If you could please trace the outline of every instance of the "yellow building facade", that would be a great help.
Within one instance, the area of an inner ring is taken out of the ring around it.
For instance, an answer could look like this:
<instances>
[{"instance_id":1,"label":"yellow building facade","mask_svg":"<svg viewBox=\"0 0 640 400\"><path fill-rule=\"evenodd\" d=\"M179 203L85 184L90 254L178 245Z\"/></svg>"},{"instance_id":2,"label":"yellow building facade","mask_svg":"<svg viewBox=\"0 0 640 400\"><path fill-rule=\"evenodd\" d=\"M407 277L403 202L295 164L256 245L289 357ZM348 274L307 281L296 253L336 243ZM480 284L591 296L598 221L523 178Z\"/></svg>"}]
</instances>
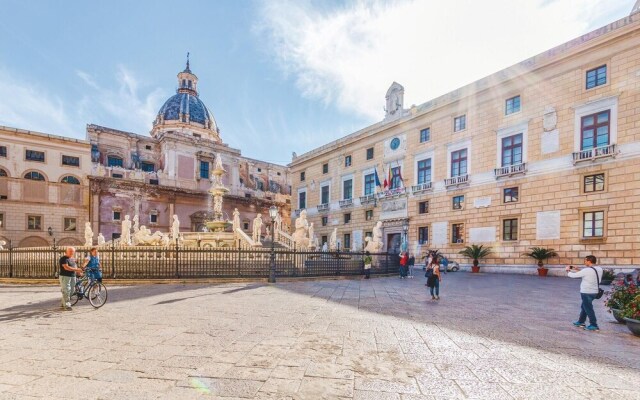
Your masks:
<instances>
[{"instance_id":1,"label":"yellow building facade","mask_svg":"<svg viewBox=\"0 0 640 400\"><path fill-rule=\"evenodd\" d=\"M533 265L533 261L521 255L532 246L555 248L559 256L548 261L552 264L580 264L585 255L595 254L603 265L640 267L640 14L634 14L421 105L403 108L404 88L395 82L387 91L385 120L299 156L291 161L293 209L305 209L321 245L336 228L342 248L361 249L377 221L383 222L385 249L397 251L403 238L403 225L408 225L407 238L409 252L420 255L433 248L462 263L471 262L457 253L468 244L482 244L493 248L493 254L482 263L496 266ZM375 172L383 186L376 186Z\"/></svg>"}]
</instances>

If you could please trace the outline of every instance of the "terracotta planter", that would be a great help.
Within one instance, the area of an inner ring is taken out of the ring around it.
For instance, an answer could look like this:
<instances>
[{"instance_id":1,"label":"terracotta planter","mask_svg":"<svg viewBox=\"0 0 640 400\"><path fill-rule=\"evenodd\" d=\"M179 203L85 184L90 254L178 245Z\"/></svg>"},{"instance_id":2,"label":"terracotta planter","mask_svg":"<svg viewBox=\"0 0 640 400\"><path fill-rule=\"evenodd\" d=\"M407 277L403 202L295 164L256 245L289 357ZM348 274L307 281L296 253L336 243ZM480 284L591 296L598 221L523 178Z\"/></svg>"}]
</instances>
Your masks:
<instances>
[{"instance_id":1,"label":"terracotta planter","mask_svg":"<svg viewBox=\"0 0 640 400\"><path fill-rule=\"evenodd\" d=\"M543 277L547 276L548 272L548 268L538 267L537 270L539 276Z\"/></svg>"},{"instance_id":2,"label":"terracotta planter","mask_svg":"<svg viewBox=\"0 0 640 400\"><path fill-rule=\"evenodd\" d=\"M640 320L637 320L629 318L624 318L624 319L629 330L636 336L640 336Z\"/></svg>"},{"instance_id":3,"label":"terracotta planter","mask_svg":"<svg viewBox=\"0 0 640 400\"><path fill-rule=\"evenodd\" d=\"M625 324L626 321L625 320L623 316L622 318L622 310L618 309L611 308L611 311L614 317L618 323Z\"/></svg>"},{"instance_id":4,"label":"terracotta planter","mask_svg":"<svg viewBox=\"0 0 640 400\"><path fill-rule=\"evenodd\" d=\"M480 271L480 267L478 266L473 266L471 267L472 269L472 273L479 273Z\"/></svg>"}]
</instances>

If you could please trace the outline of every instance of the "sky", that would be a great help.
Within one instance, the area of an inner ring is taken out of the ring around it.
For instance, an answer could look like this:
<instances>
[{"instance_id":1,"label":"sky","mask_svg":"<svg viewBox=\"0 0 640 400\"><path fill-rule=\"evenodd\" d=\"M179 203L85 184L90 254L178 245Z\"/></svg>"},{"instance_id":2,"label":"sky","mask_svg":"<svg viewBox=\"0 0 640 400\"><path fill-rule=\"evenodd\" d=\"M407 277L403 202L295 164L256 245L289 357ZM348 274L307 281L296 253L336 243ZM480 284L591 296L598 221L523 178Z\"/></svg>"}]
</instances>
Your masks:
<instances>
[{"instance_id":1,"label":"sky","mask_svg":"<svg viewBox=\"0 0 640 400\"><path fill-rule=\"evenodd\" d=\"M88 123L148 135L157 112L177 87L176 74L183 69L189 51L192 71L199 77L199 95L217 120L223 141L249 157L280 164L289 164L293 151L299 155L384 119L385 92L394 80L405 86L405 107L425 102L628 15L635 0L428 0L367 1L193 0L186 2L151 0L95 2L86 1L0 0L0 125L84 139Z\"/></svg>"}]
</instances>

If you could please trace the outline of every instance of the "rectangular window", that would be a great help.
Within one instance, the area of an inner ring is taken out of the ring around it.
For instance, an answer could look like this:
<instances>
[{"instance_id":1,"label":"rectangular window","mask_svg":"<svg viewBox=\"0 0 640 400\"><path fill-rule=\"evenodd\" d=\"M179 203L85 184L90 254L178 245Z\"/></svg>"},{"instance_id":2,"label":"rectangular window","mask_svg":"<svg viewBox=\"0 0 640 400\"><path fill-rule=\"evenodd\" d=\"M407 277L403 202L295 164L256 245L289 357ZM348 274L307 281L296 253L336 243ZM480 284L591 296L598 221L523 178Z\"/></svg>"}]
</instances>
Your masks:
<instances>
[{"instance_id":1,"label":"rectangular window","mask_svg":"<svg viewBox=\"0 0 640 400\"><path fill-rule=\"evenodd\" d=\"M505 105L505 115L509 115L520 111L521 102L520 99L520 95L513 97L506 100Z\"/></svg>"},{"instance_id":2,"label":"rectangular window","mask_svg":"<svg viewBox=\"0 0 640 400\"><path fill-rule=\"evenodd\" d=\"M346 224L350 222L351 220L351 213L345 213L344 216L344 223Z\"/></svg>"},{"instance_id":3,"label":"rectangular window","mask_svg":"<svg viewBox=\"0 0 640 400\"><path fill-rule=\"evenodd\" d=\"M346 157L345 155L345 167L350 167L352 164L352 157L351 155L347 155Z\"/></svg>"},{"instance_id":4,"label":"rectangular window","mask_svg":"<svg viewBox=\"0 0 640 400\"><path fill-rule=\"evenodd\" d=\"M604 211L596 211L592 212L583 212L583 238L598 238L604 236Z\"/></svg>"},{"instance_id":5,"label":"rectangular window","mask_svg":"<svg viewBox=\"0 0 640 400\"><path fill-rule=\"evenodd\" d=\"M428 201L423 201L418 203L418 210L419 214L424 214L428 213L429 203Z\"/></svg>"},{"instance_id":6,"label":"rectangular window","mask_svg":"<svg viewBox=\"0 0 640 400\"><path fill-rule=\"evenodd\" d=\"M391 170L391 180L390 189L396 189L401 187L401 181L402 183L401 174L401 167L399 166L397 167L392 167Z\"/></svg>"},{"instance_id":7,"label":"rectangular window","mask_svg":"<svg viewBox=\"0 0 640 400\"><path fill-rule=\"evenodd\" d=\"M330 186L328 185L326 185L321 187L321 204L328 204L330 201Z\"/></svg>"},{"instance_id":8,"label":"rectangular window","mask_svg":"<svg viewBox=\"0 0 640 400\"><path fill-rule=\"evenodd\" d=\"M200 161L200 178L207 179L211 178L210 177L210 163L207 161Z\"/></svg>"},{"instance_id":9,"label":"rectangular window","mask_svg":"<svg viewBox=\"0 0 640 400\"><path fill-rule=\"evenodd\" d=\"M154 172L155 170L155 164L150 162L141 162L141 170L145 172Z\"/></svg>"},{"instance_id":10,"label":"rectangular window","mask_svg":"<svg viewBox=\"0 0 640 400\"><path fill-rule=\"evenodd\" d=\"M513 187L511 188L505 188L503 191L503 203L505 203L518 202L519 194L519 188L517 187Z\"/></svg>"},{"instance_id":11,"label":"rectangular window","mask_svg":"<svg viewBox=\"0 0 640 400\"><path fill-rule=\"evenodd\" d=\"M300 181L305 181L306 177L306 173L303 171L304 172L300 172Z\"/></svg>"},{"instance_id":12,"label":"rectangular window","mask_svg":"<svg viewBox=\"0 0 640 400\"><path fill-rule=\"evenodd\" d=\"M454 132L462 131L462 130L466 129L466 115L460 115L462 116L455 117L454 120Z\"/></svg>"},{"instance_id":13,"label":"rectangular window","mask_svg":"<svg viewBox=\"0 0 640 400\"><path fill-rule=\"evenodd\" d=\"M123 159L119 157L112 156L108 156L107 159L107 166L110 167L123 167Z\"/></svg>"},{"instance_id":14,"label":"rectangular window","mask_svg":"<svg viewBox=\"0 0 640 400\"><path fill-rule=\"evenodd\" d=\"M451 227L451 235L452 243L464 243L464 225L463 223L460 223L456 224L452 224Z\"/></svg>"},{"instance_id":15,"label":"rectangular window","mask_svg":"<svg viewBox=\"0 0 640 400\"><path fill-rule=\"evenodd\" d=\"M123 175L118 173L113 173L112 176L112 178L121 179L123 178Z\"/></svg>"},{"instance_id":16,"label":"rectangular window","mask_svg":"<svg viewBox=\"0 0 640 400\"><path fill-rule=\"evenodd\" d=\"M63 223L63 230L66 232L73 232L77 231L77 229L76 218L64 218Z\"/></svg>"},{"instance_id":17,"label":"rectangular window","mask_svg":"<svg viewBox=\"0 0 640 400\"><path fill-rule=\"evenodd\" d=\"M463 176L467 174L467 149L462 149L457 151L453 151L451 154L451 177Z\"/></svg>"},{"instance_id":18,"label":"rectangular window","mask_svg":"<svg viewBox=\"0 0 640 400\"><path fill-rule=\"evenodd\" d=\"M327 216L323 216L321 219L321 225L323 226L327 226L328 224L328 218Z\"/></svg>"},{"instance_id":19,"label":"rectangular window","mask_svg":"<svg viewBox=\"0 0 640 400\"><path fill-rule=\"evenodd\" d=\"M373 210L366 210L365 213L365 220L369 221L373 219Z\"/></svg>"},{"instance_id":20,"label":"rectangular window","mask_svg":"<svg viewBox=\"0 0 640 400\"><path fill-rule=\"evenodd\" d=\"M585 116L581 118L581 150L586 150L609 145L610 121L610 110L606 110L598 113Z\"/></svg>"},{"instance_id":21,"label":"rectangular window","mask_svg":"<svg viewBox=\"0 0 640 400\"><path fill-rule=\"evenodd\" d=\"M518 219L507 219L503 220L503 241L513 241L518 240Z\"/></svg>"},{"instance_id":22,"label":"rectangular window","mask_svg":"<svg viewBox=\"0 0 640 400\"><path fill-rule=\"evenodd\" d=\"M418 230L418 241L420 245L426 244L428 241L428 227L419 227Z\"/></svg>"},{"instance_id":23,"label":"rectangular window","mask_svg":"<svg viewBox=\"0 0 640 400\"><path fill-rule=\"evenodd\" d=\"M45 153L41 151L27 150L26 151L26 160L31 161L40 162L44 162L45 160Z\"/></svg>"},{"instance_id":24,"label":"rectangular window","mask_svg":"<svg viewBox=\"0 0 640 400\"><path fill-rule=\"evenodd\" d=\"M153 224L157 224L158 220L158 216L157 212L154 212L150 214L150 223Z\"/></svg>"},{"instance_id":25,"label":"rectangular window","mask_svg":"<svg viewBox=\"0 0 640 400\"><path fill-rule=\"evenodd\" d=\"M62 165L79 167L80 165L80 157L62 155Z\"/></svg>"},{"instance_id":26,"label":"rectangular window","mask_svg":"<svg viewBox=\"0 0 640 400\"><path fill-rule=\"evenodd\" d=\"M602 64L602 66L586 71L586 89L589 89L606 84L607 66Z\"/></svg>"},{"instance_id":27,"label":"rectangular window","mask_svg":"<svg viewBox=\"0 0 640 400\"><path fill-rule=\"evenodd\" d=\"M37 216L29 215L27 218L27 229L30 230L42 230L42 218L41 216Z\"/></svg>"},{"instance_id":28,"label":"rectangular window","mask_svg":"<svg viewBox=\"0 0 640 400\"><path fill-rule=\"evenodd\" d=\"M458 196L454 196L452 200L452 208L455 210L459 210L463 208L464 204L464 195L460 195Z\"/></svg>"},{"instance_id":29,"label":"rectangular window","mask_svg":"<svg viewBox=\"0 0 640 400\"><path fill-rule=\"evenodd\" d=\"M249 229L249 222L245 221L244 223L243 221L243 230L248 231Z\"/></svg>"},{"instance_id":30,"label":"rectangular window","mask_svg":"<svg viewBox=\"0 0 640 400\"><path fill-rule=\"evenodd\" d=\"M327 174L329 171L329 167L328 163L326 163L322 165L322 172L323 174Z\"/></svg>"},{"instance_id":31,"label":"rectangular window","mask_svg":"<svg viewBox=\"0 0 640 400\"><path fill-rule=\"evenodd\" d=\"M604 174L596 174L594 175L589 175L584 177L584 192L587 193L593 192L604 191L605 178Z\"/></svg>"},{"instance_id":32,"label":"rectangular window","mask_svg":"<svg viewBox=\"0 0 640 400\"><path fill-rule=\"evenodd\" d=\"M121 234L119 233L112 233L112 240L115 240L120 238L121 236Z\"/></svg>"},{"instance_id":33,"label":"rectangular window","mask_svg":"<svg viewBox=\"0 0 640 400\"><path fill-rule=\"evenodd\" d=\"M157 179L150 179L149 182L150 185L159 185L159 180Z\"/></svg>"},{"instance_id":34,"label":"rectangular window","mask_svg":"<svg viewBox=\"0 0 640 400\"><path fill-rule=\"evenodd\" d=\"M261 168L257 168L257 171L260 172L261 172Z\"/></svg>"},{"instance_id":35,"label":"rectangular window","mask_svg":"<svg viewBox=\"0 0 640 400\"><path fill-rule=\"evenodd\" d=\"M321 238L322 245L323 245L328 242L328 237L325 235L324 234Z\"/></svg>"},{"instance_id":36,"label":"rectangular window","mask_svg":"<svg viewBox=\"0 0 640 400\"><path fill-rule=\"evenodd\" d=\"M365 181L364 194L365 196L373 194L375 190L375 178L373 173L367 175L366 174L364 179Z\"/></svg>"},{"instance_id":37,"label":"rectangular window","mask_svg":"<svg viewBox=\"0 0 640 400\"><path fill-rule=\"evenodd\" d=\"M344 234L343 241L343 249L345 250L349 250L351 247L351 239L350 234Z\"/></svg>"},{"instance_id":38,"label":"rectangular window","mask_svg":"<svg viewBox=\"0 0 640 400\"><path fill-rule=\"evenodd\" d=\"M299 209L306 209L306 192L300 192L299 194L299 198L298 205Z\"/></svg>"},{"instance_id":39,"label":"rectangular window","mask_svg":"<svg viewBox=\"0 0 640 400\"><path fill-rule=\"evenodd\" d=\"M121 219L121 211L113 211L113 220L116 221L120 221Z\"/></svg>"},{"instance_id":40,"label":"rectangular window","mask_svg":"<svg viewBox=\"0 0 640 400\"><path fill-rule=\"evenodd\" d=\"M430 141L430 128L425 128L420 130L420 143L422 143Z\"/></svg>"},{"instance_id":41,"label":"rectangular window","mask_svg":"<svg viewBox=\"0 0 640 400\"><path fill-rule=\"evenodd\" d=\"M0 146L0 157L7 157L7 147L5 146Z\"/></svg>"},{"instance_id":42,"label":"rectangular window","mask_svg":"<svg viewBox=\"0 0 640 400\"><path fill-rule=\"evenodd\" d=\"M352 199L353 191L353 181L352 179L348 179L344 181L343 182L343 200L345 200Z\"/></svg>"},{"instance_id":43,"label":"rectangular window","mask_svg":"<svg viewBox=\"0 0 640 400\"><path fill-rule=\"evenodd\" d=\"M264 191L264 182L260 180L257 180L256 183L256 189L259 191Z\"/></svg>"},{"instance_id":44,"label":"rectangular window","mask_svg":"<svg viewBox=\"0 0 640 400\"><path fill-rule=\"evenodd\" d=\"M145 149L148 150L152 150L152 146L150 145L145 145Z\"/></svg>"},{"instance_id":45,"label":"rectangular window","mask_svg":"<svg viewBox=\"0 0 640 400\"><path fill-rule=\"evenodd\" d=\"M372 232L368 231L369 232L365 232L364 236L365 238L367 237L372 238L373 236Z\"/></svg>"},{"instance_id":46,"label":"rectangular window","mask_svg":"<svg viewBox=\"0 0 640 400\"><path fill-rule=\"evenodd\" d=\"M417 168L417 180L418 185L431 182L431 159L429 159L418 161Z\"/></svg>"},{"instance_id":47,"label":"rectangular window","mask_svg":"<svg viewBox=\"0 0 640 400\"><path fill-rule=\"evenodd\" d=\"M373 159L374 157L374 148L372 147L373 148L368 148L366 151L366 159L369 160Z\"/></svg>"},{"instance_id":48,"label":"rectangular window","mask_svg":"<svg viewBox=\"0 0 640 400\"><path fill-rule=\"evenodd\" d=\"M508 137L502 138L502 154L501 161L502 167L517 165L522 163L522 151L523 147L522 138L523 138L521 133Z\"/></svg>"}]
</instances>

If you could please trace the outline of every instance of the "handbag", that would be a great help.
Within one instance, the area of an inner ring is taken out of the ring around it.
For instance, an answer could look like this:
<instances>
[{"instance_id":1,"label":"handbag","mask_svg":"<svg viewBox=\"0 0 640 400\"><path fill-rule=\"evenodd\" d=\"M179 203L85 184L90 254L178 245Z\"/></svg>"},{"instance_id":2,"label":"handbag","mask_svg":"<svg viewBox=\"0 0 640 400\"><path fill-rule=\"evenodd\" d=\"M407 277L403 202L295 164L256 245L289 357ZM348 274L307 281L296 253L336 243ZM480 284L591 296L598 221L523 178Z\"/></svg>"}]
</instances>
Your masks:
<instances>
[{"instance_id":1,"label":"handbag","mask_svg":"<svg viewBox=\"0 0 640 400\"><path fill-rule=\"evenodd\" d=\"M604 292L604 290L600 288L600 283L599 285L600 280L599 275L597 271L594 267L589 267L593 269L596 274L598 286L598 292L595 297L595 299L599 299L603 296Z\"/></svg>"},{"instance_id":2,"label":"handbag","mask_svg":"<svg viewBox=\"0 0 640 400\"><path fill-rule=\"evenodd\" d=\"M433 276L433 268L429 267L430 268L427 268L425 272L425 277L427 278L431 278L429 277Z\"/></svg>"}]
</instances>

